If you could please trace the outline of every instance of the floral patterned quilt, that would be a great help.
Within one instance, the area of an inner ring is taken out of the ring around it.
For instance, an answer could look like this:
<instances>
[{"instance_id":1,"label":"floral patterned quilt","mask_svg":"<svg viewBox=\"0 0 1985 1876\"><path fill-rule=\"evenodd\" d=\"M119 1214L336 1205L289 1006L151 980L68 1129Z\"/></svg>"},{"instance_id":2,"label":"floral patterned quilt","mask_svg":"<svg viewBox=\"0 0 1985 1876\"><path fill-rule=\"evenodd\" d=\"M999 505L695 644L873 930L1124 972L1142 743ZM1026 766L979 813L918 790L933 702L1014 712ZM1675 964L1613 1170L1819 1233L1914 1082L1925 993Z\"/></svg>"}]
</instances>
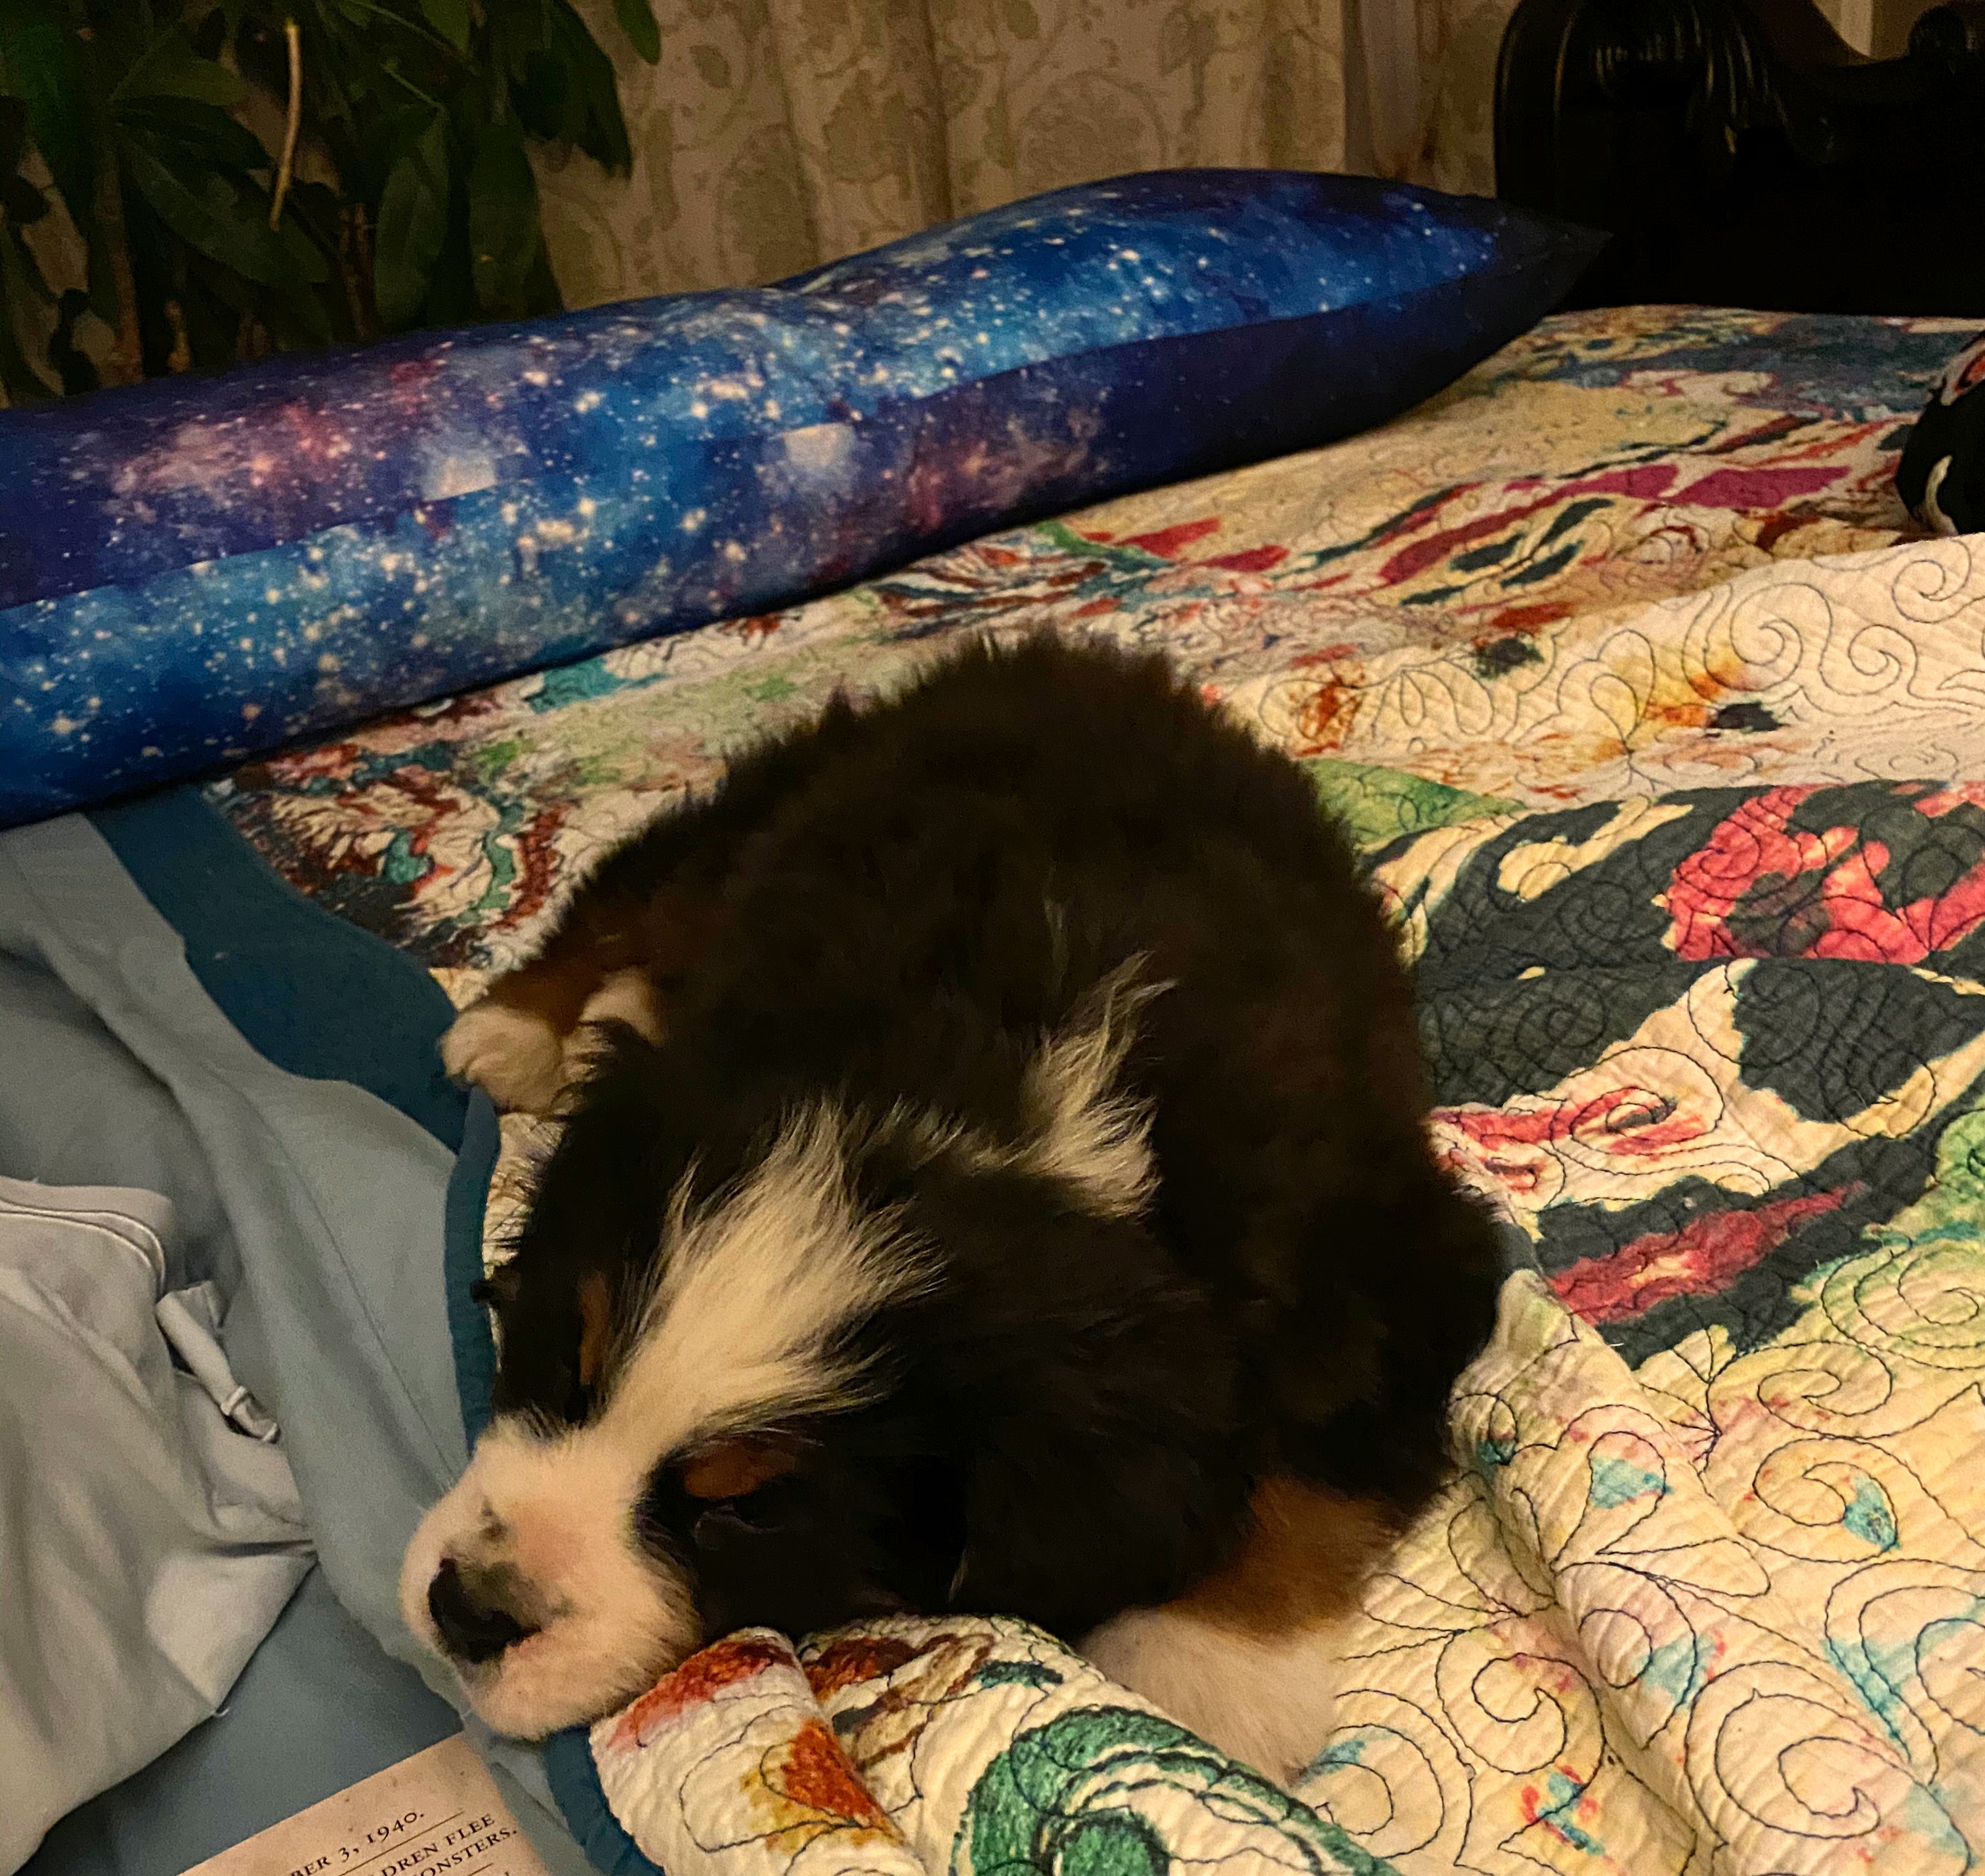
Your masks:
<instances>
[{"instance_id":1,"label":"floral patterned quilt","mask_svg":"<svg viewBox=\"0 0 1985 1876\"><path fill-rule=\"evenodd\" d=\"M213 790L235 824L300 888L418 955L460 1000L529 944L561 891L603 846L717 770L727 748L851 686L888 683L949 637L1047 623L1164 649L1312 773L1354 836L1418 965L1442 1150L1523 1231L1533 1264L1508 1280L1497 1337L1456 1390L1454 1481L1366 1596L1336 1727L1292 1794L1225 1760L1040 1634L998 1618L898 1620L798 1643L755 1632L722 1642L593 1733L583 1752L624 1862L801 1876L940 1870L1128 1876L1187 1864L1233 1871L1959 1873L1985 1854L1985 540L1912 539L1891 485L1903 435L1962 326L1644 307L1551 319L1422 410L1368 438L989 539L805 609L643 644L414 712L237 773ZM490 1241L500 1240L530 1140L514 1126L491 1198Z\"/></svg>"}]
</instances>

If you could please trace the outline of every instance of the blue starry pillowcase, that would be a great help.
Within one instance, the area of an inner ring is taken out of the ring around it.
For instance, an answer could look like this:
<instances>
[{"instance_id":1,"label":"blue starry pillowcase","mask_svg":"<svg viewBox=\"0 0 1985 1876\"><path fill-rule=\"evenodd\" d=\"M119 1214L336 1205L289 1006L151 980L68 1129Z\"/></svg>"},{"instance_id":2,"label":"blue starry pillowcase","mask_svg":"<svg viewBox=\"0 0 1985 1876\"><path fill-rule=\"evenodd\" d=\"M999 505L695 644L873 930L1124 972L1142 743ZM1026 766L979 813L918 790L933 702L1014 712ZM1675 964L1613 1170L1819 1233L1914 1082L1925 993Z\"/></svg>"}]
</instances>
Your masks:
<instances>
[{"instance_id":1,"label":"blue starry pillowcase","mask_svg":"<svg viewBox=\"0 0 1985 1876\"><path fill-rule=\"evenodd\" d=\"M1203 170L1149 173L1063 190L953 223L768 287L667 297L513 324L411 335L361 351L277 358L215 378L170 379L0 417L0 825L12 824L325 733L375 714L647 636L791 603L979 534L1125 492L1333 441L1382 422L1438 391L1549 310L1595 253L1600 237L1482 199L1306 172Z\"/></svg>"}]
</instances>

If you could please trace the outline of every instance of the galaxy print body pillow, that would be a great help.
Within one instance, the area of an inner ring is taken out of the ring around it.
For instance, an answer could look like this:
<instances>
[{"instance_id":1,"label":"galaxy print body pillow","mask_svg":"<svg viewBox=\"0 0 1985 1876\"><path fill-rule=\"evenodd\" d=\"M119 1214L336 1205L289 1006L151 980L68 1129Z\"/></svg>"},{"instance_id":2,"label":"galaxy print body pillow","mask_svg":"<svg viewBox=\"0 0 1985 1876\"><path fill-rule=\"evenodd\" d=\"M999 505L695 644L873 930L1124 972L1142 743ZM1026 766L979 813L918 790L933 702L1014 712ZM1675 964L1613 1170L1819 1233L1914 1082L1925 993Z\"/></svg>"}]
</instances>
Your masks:
<instances>
[{"instance_id":1,"label":"galaxy print body pillow","mask_svg":"<svg viewBox=\"0 0 1985 1876\"><path fill-rule=\"evenodd\" d=\"M411 335L361 352L283 357L213 378L166 380L0 418L0 825L22 821L331 730L371 715L641 638L789 603L986 531L1131 490L1332 441L1379 423L1433 393L1547 311L1593 254L1597 237L1495 203L1358 179L1286 172L1157 173L1060 191L942 227L769 287L659 299L520 324Z\"/></svg>"}]
</instances>

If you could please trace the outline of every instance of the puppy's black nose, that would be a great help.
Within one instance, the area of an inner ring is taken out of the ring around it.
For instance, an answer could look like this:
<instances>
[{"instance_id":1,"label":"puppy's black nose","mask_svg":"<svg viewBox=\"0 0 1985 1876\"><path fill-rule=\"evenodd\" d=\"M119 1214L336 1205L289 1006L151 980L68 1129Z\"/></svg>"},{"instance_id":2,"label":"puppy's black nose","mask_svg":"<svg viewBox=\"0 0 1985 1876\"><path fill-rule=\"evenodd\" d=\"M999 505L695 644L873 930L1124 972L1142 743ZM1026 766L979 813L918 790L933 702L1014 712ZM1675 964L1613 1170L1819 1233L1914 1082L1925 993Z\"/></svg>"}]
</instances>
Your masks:
<instances>
[{"instance_id":1,"label":"puppy's black nose","mask_svg":"<svg viewBox=\"0 0 1985 1876\"><path fill-rule=\"evenodd\" d=\"M506 1610L478 1601L452 1558L443 1561L429 1588L428 1607L445 1650L456 1660L472 1666L493 1660L509 1646L536 1631L525 1626Z\"/></svg>"}]
</instances>

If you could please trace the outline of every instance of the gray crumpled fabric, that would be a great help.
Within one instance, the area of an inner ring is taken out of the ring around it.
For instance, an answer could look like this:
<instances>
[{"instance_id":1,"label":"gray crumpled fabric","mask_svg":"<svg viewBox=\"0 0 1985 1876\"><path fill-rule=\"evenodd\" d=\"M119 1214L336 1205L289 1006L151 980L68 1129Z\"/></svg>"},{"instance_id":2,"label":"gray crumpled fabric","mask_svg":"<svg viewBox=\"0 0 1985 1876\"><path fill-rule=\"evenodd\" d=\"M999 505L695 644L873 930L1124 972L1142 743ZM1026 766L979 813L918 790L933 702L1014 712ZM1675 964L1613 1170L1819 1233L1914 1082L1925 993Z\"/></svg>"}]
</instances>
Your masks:
<instances>
[{"instance_id":1,"label":"gray crumpled fabric","mask_svg":"<svg viewBox=\"0 0 1985 1876\"><path fill-rule=\"evenodd\" d=\"M175 1227L170 1200L128 1188L53 1186L0 1177L0 1876L25 1863L55 1817L147 1763L214 1711L311 1565L312 1549L275 1422L233 1376L218 1337L222 1300L210 1282L167 1290Z\"/></svg>"}]
</instances>

